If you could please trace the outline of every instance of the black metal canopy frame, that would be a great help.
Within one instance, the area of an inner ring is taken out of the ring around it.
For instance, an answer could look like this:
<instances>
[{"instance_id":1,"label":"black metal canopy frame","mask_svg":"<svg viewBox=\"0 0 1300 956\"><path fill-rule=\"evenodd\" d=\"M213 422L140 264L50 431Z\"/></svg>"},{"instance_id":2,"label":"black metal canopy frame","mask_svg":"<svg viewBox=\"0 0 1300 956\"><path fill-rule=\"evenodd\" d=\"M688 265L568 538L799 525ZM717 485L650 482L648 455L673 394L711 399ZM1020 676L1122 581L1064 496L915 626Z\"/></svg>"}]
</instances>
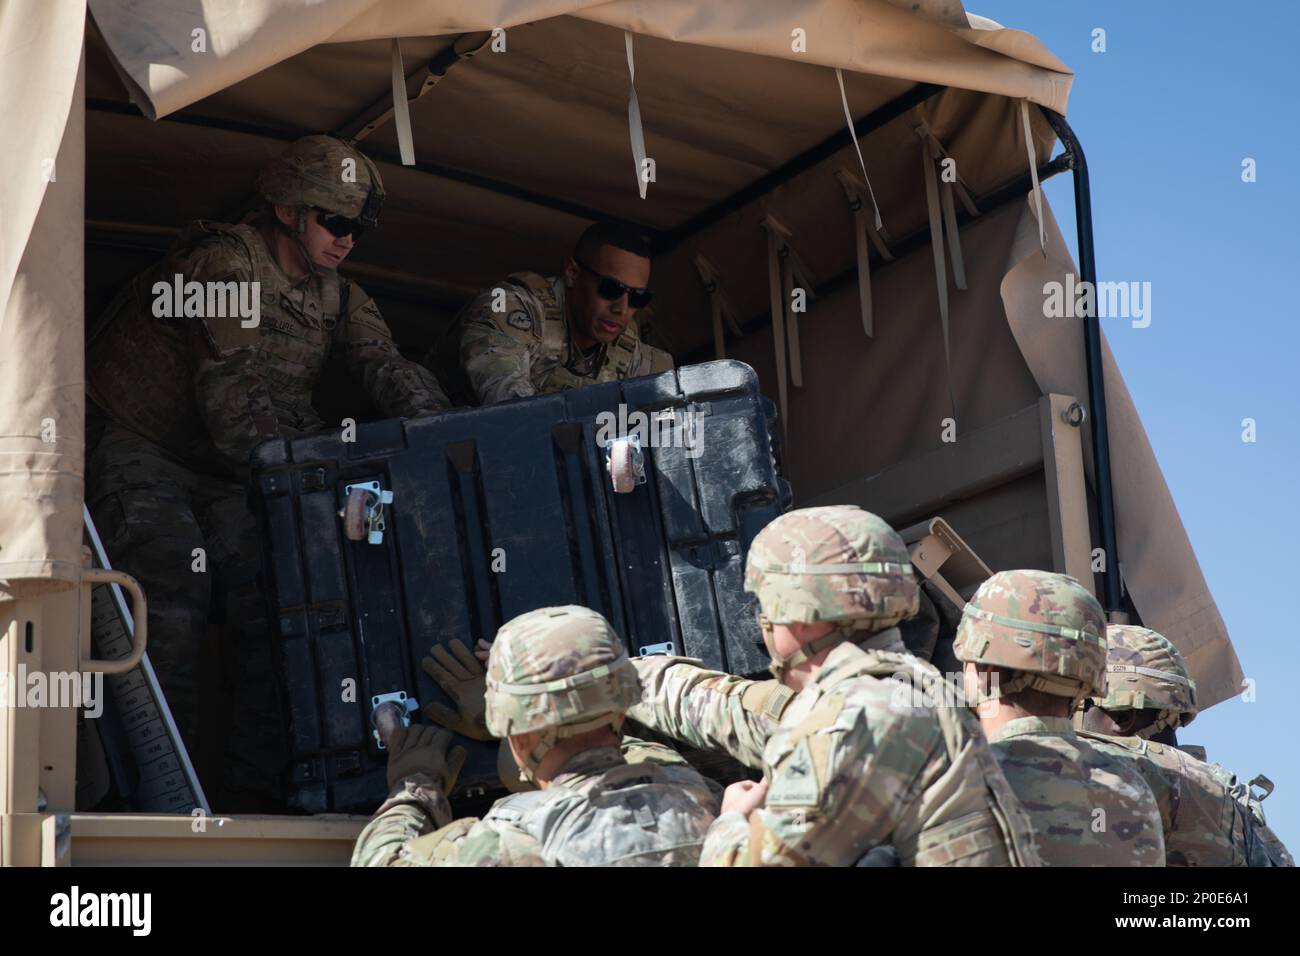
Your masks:
<instances>
[{"instance_id":1,"label":"black metal canopy frame","mask_svg":"<svg viewBox=\"0 0 1300 956\"><path fill-rule=\"evenodd\" d=\"M1094 480L1098 511L1098 524L1105 561L1103 574L1104 608L1108 615L1121 609L1121 579L1119 571L1102 355L1099 311L1094 308L1091 315L1085 316L1085 349L1091 419L1091 434L1094 456ZM1091 204L1090 181L1085 157L1078 138L1063 116L1045 107L1039 108L1057 135L1071 160L1073 178L1080 280L1095 288L1096 273Z\"/></svg>"},{"instance_id":2,"label":"black metal canopy frame","mask_svg":"<svg viewBox=\"0 0 1300 956\"><path fill-rule=\"evenodd\" d=\"M1102 574L1104 608L1108 615L1123 610L1118 558L1099 319L1096 310L1084 320L1085 348L1098 527L1105 559ZM668 231L629 222L651 235L659 254L675 248L732 213L844 148L843 129ZM1065 152L1038 168L1040 182L1068 169L1073 171L1080 281L1095 285L1096 275L1088 168L1079 140L1063 116L1040 105L1041 111L1061 142ZM542 194L468 171L419 161L412 168L582 218L624 220L569 200ZM854 134L859 139L941 92L946 87L921 83L854 122ZM287 141L314 131L280 129L181 112L163 120ZM976 200L981 216L1025 195L1033 185L1029 172ZM86 109L144 118L142 113L132 104L88 97ZM928 225L891 245L898 258L930 242ZM820 297L856 280L856 265L818 285L814 291ZM741 325L746 334L771 322L766 311ZM680 357L682 364L708 359L711 347L705 346ZM372 148L366 151L391 163L400 163L399 157ZM962 208L956 215L961 226L975 219Z\"/></svg>"}]
</instances>

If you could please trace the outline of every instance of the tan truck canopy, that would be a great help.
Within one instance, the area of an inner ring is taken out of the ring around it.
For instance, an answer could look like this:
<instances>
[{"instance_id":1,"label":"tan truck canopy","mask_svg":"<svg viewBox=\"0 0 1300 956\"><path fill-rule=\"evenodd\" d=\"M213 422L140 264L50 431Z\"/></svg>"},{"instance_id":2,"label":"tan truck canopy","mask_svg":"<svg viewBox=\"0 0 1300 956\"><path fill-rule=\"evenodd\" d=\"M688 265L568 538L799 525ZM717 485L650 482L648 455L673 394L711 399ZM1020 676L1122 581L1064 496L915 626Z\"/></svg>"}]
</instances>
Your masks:
<instances>
[{"instance_id":1,"label":"tan truck canopy","mask_svg":"<svg viewBox=\"0 0 1300 956\"><path fill-rule=\"evenodd\" d=\"M1093 492L1078 481L1076 510L1065 500L1072 441L1056 421L1074 400L1089 407L1082 321L1044 318L1043 285L1077 271L1048 205L1032 192L1031 166L1046 176L1070 165L1050 158L1057 138L1039 106L1064 114L1072 74L1033 37L966 14L959 0L614 0L248 0L233 6L194 0L48 0L0 11L0 102L10 133L0 170L0 593L19 598L77 585L81 564L84 311L161 249L186 219L238 217L258 166L298 135L323 131L355 136L380 164L389 195L381 227L359 244L351 273L379 300L402 347L419 353L473 291L516 269L553 269L591 217L614 217L644 225L656 239L654 335L683 363L725 355L749 362L784 413L784 465L799 504L854 501L904 526L940 513L991 567L1087 568L1096 534ZM1207 705L1237 691L1241 669L1120 373L1103 345L1119 567L1137 613L1183 649ZM809 292L807 311L771 318L788 285ZM846 128L846 108L860 137L861 163ZM934 177L951 157L959 182ZM395 107L393 70L407 91Z\"/></svg>"}]
</instances>

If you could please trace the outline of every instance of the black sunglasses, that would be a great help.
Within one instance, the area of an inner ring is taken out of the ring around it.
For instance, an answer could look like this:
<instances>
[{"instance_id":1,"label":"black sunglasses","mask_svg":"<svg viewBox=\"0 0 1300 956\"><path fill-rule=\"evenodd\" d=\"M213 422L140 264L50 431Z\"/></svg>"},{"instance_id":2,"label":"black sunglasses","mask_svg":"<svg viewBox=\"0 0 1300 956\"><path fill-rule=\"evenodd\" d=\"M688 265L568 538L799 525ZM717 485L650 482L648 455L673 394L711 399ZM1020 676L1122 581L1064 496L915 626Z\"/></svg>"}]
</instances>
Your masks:
<instances>
[{"instance_id":1,"label":"black sunglasses","mask_svg":"<svg viewBox=\"0 0 1300 956\"><path fill-rule=\"evenodd\" d=\"M350 234L358 240L367 228L358 218L351 218L336 214L317 208L319 224L337 238L341 238Z\"/></svg>"},{"instance_id":2,"label":"black sunglasses","mask_svg":"<svg viewBox=\"0 0 1300 956\"><path fill-rule=\"evenodd\" d=\"M581 268L590 273L598 279L597 292L600 297L609 301L616 301L625 294L628 296L628 303L634 309L639 309L648 305L653 297L653 292L644 288L633 288L612 277L600 273L575 257L574 261Z\"/></svg>"}]
</instances>

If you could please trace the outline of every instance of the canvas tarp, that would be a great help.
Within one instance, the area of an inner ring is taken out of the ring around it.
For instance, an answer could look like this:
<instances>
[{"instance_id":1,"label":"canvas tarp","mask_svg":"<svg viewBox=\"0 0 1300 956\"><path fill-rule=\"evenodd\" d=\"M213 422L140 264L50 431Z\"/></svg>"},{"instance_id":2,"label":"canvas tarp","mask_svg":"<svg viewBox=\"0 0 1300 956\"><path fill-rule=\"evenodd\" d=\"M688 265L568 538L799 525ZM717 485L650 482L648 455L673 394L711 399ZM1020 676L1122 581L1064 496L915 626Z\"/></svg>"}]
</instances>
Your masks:
<instances>
[{"instance_id":1,"label":"canvas tarp","mask_svg":"<svg viewBox=\"0 0 1300 956\"><path fill-rule=\"evenodd\" d=\"M894 4L883 0L618 0L609 3L571 0L243 0L235 10L203 0L174 0L164 5L127 0L90 0L91 9L128 81L134 100L150 118L162 117L320 43L489 31L567 14L639 34L720 49L802 61L874 75L1026 98L1064 114L1072 76L1068 69L1034 38L1018 31L959 28L961 3ZM205 30L205 52L195 52L195 30ZM806 47L798 51L791 32L803 29Z\"/></svg>"},{"instance_id":2,"label":"canvas tarp","mask_svg":"<svg viewBox=\"0 0 1300 956\"><path fill-rule=\"evenodd\" d=\"M85 0L52 0L38 5L8 0L0 3L0 109L8 132L0 163L0 305L0 597L73 586L81 565L81 509L84 454L82 301L84 192L84 121L79 80L85 16Z\"/></svg>"}]
</instances>

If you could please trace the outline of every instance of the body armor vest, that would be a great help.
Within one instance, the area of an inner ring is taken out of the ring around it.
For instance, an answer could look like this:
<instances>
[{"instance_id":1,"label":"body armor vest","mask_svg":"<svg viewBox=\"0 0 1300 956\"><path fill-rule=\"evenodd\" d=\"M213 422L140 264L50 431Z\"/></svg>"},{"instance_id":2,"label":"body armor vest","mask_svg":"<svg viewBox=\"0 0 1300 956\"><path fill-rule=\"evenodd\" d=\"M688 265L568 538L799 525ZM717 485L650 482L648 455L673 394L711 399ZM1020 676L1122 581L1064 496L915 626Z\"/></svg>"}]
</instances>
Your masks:
<instances>
[{"instance_id":1,"label":"body armor vest","mask_svg":"<svg viewBox=\"0 0 1300 956\"><path fill-rule=\"evenodd\" d=\"M1032 822L1019 803L992 753L985 744L975 715L967 708L941 705L932 709L938 718L950 762L955 764L965 746L971 746L990 799L991 806L934 826L921 834L916 846L894 846L903 865L939 866L963 855L999 847L1013 866L1042 866L1034 841ZM907 653L865 649L853 663L835 667L836 682L861 676L908 679L915 688L936 692L932 682L944 680L930 665ZM801 738L797 728L791 733L780 734L778 747L765 753L765 759L776 767L798 744ZM884 639L898 641L897 628L884 632ZM827 685L825 693L834 693L834 685Z\"/></svg>"},{"instance_id":2,"label":"body armor vest","mask_svg":"<svg viewBox=\"0 0 1300 956\"><path fill-rule=\"evenodd\" d=\"M1138 758L1134 763L1157 797L1165 824L1165 841L1167 864L1173 866L1224 866L1243 865L1246 857L1245 823L1230 792L1209 769L1175 748L1138 737L1114 737L1084 730L1077 732L1079 737L1121 748Z\"/></svg>"},{"instance_id":3,"label":"body armor vest","mask_svg":"<svg viewBox=\"0 0 1300 956\"><path fill-rule=\"evenodd\" d=\"M1272 791L1272 784L1265 779L1258 777L1248 783L1239 779L1236 775L1221 765L1202 760L1205 767L1221 785L1225 787L1233 798L1244 825L1246 844L1247 865L1253 867L1291 867L1295 865L1292 855L1266 822L1261 803L1263 798L1255 796L1254 785L1263 779L1267 797Z\"/></svg>"},{"instance_id":4,"label":"body armor vest","mask_svg":"<svg viewBox=\"0 0 1300 956\"><path fill-rule=\"evenodd\" d=\"M239 317L206 317L209 338L219 351L238 345L255 349L254 368L267 387L279 421L292 430L305 431L323 426L311 403L312 391L341 325L340 314L346 309L350 284L330 269L294 283L282 272L256 227L199 221L189 224L163 260L135 277L113 300L90 344L87 363L88 390L92 399L116 422L153 441L184 460L203 454L206 431L194 393L194 363L198 317L158 318L153 313L153 285L159 281L171 286L178 272L188 282L187 262L204 244L224 243L232 266L227 274L204 274L197 281L224 281L251 265L252 280L260 283L259 326L243 330Z\"/></svg>"},{"instance_id":5,"label":"body armor vest","mask_svg":"<svg viewBox=\"0 0 1300 956\"><path fill-rule=\"evenodd\" d=\"M644 350L638 355L639 339L632 320L613 344L597 346L593 356L585 361L580 357L569 333L562 303L557 295L554 281L533 273L516 273L509 277L512 281L529 289L543 305L543 344L546 356L556 358L533 380L538 393L550 393L600 382L615 381L650 373L652 366L649 350Z\"/></svg>"},{"instance_id":6,"label":"body armor vest","mask_svg":"<svg viewBox=\"0 0 1300 956\"><path fill-rule=\"evenodd\" d=\"M641 343L634 319L613 344L600 346L586 359L575 355L576 348L569 335L563 304L555 289L555 281L535 273L521 272L507 276L509 283L527 290L542 307L541 336L542 356L531 365L530 380L536 394L545 394L670 370L673 366L670 355ZM459 343L462 329L477 301L477 297L458 314L439 343L426 359L426 364L435 369L455 404L478 404L473 388L460 363Z\"/></svg>"},{"instance_id":7,"label":"body armor vest","mask_svg":"<svg viewBox=\"0 0 1300 956\"><path fill-rule=\"evenodd\" d=\"M548 866L610 866L625 865L696 866L713 814L702 801L712 800L693 769L644 763L617 766L603 773L595 784L578 791L559 784L546 789L515 794L498 801L483 820L508 823L531 835L541 847L541 854Z\"/></svg>"}]
</instances>

